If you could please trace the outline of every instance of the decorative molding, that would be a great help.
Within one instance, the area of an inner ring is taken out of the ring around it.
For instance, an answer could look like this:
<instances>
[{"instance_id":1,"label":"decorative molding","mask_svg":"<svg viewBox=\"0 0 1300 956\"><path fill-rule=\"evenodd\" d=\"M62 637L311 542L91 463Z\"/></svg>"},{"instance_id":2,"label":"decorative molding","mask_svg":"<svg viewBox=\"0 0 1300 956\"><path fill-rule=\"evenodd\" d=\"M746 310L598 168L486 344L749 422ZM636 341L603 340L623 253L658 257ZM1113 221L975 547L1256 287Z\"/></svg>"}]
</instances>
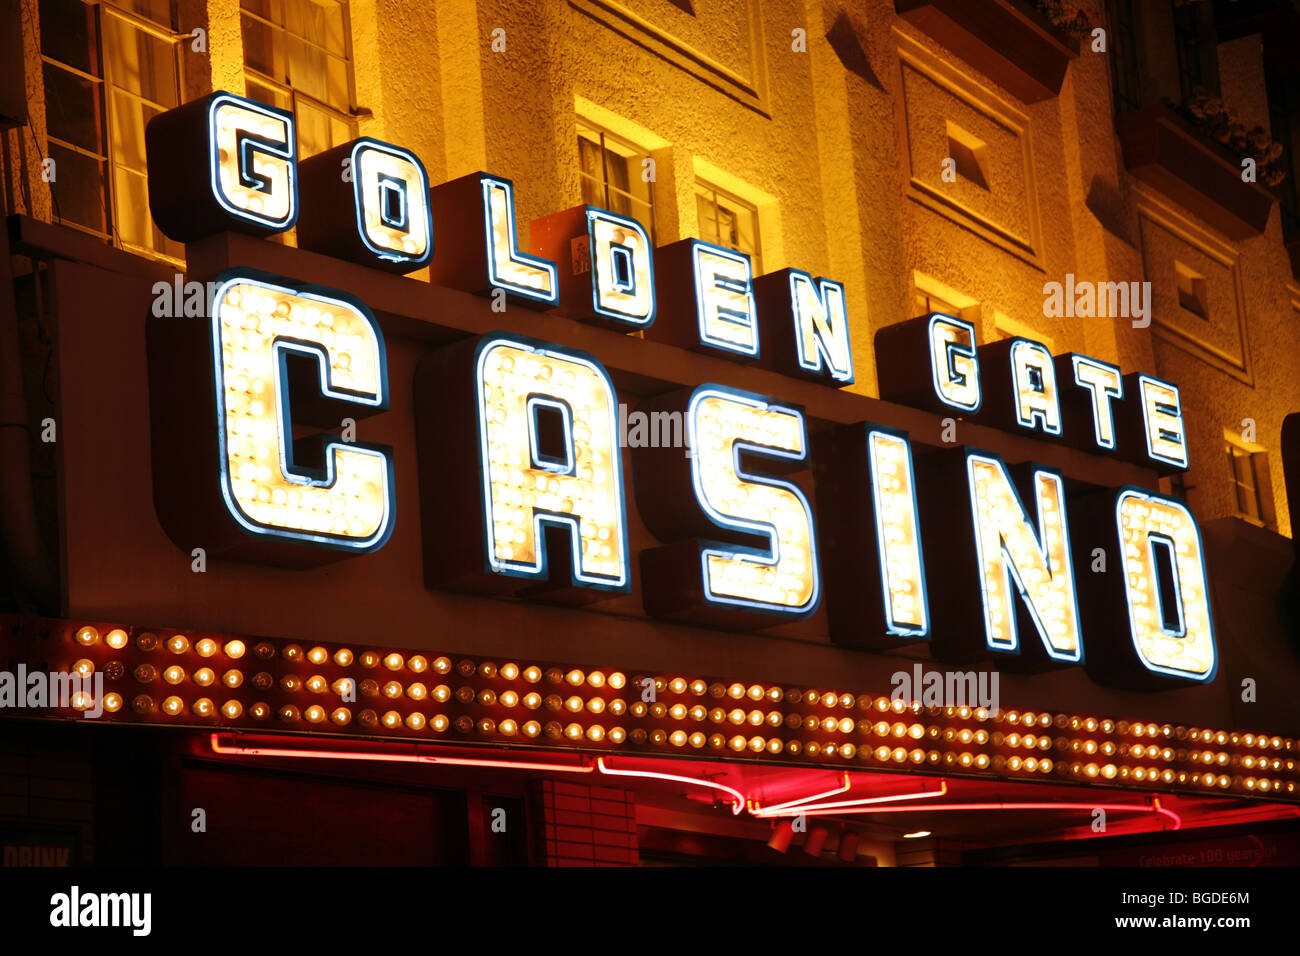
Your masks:
<instances>
[{"instance_id":1,"label":"decorative molding","mask_svg":"<svg viewBox=\"0 0 1300 956\"><path fill-rule=\"evenodd\" d=\"M750 41L746 52L749 63L748 73L741 73L725 65L632 10L621 0L568 0L571 8L589 17L697 78L702 82L767 117L771 115L763 30L758 0L743 0Z\"/></svg>"},{"instance_id":2,"label":"decorative molding","mask_svg":"<svg viewBox=\"0 0 1300 956\"><path fill-rule=\"evenodd\" d=\"M967 74L935 56L915 40L896 29L899 46L899 95L895 97L899 150L905 161L906 193L911 199L975 233L988 241L1041 270L1041 222L1029 128L1029 117L1021 110ZM1015 137L1020 151L1019 165L1027 222L1023 230L976 209L918 177L911 145L911 115L906 86L906 75L909 68L961 103L974 110Z\"/></svg>"},{"instance_id":3,"label":"decorative molding","mask_svg":"<svg viewBox=\"0 0 1300 956\"><path fill-rule=\"evenodd\" d=\"M1135 183L1139 229L1139 248L1143 257L1144 271L1149 278L1153 270L1147 259L1146 230L1150 224L1162 229L1227 270L1232 282L1232 299L1235 315L1230 319L1213 315L1207 320L1195 319L1210 328L1228 332L1236 338L1236 349L1226 349L1197 334L1195 327L1174 321L1152 306L1152 332L1158 338L1183 350L1248 385L1254 384L1246 315L1246 298L1238 250L1216 238L1151 188Z\"/></svg>"}]
</instances>

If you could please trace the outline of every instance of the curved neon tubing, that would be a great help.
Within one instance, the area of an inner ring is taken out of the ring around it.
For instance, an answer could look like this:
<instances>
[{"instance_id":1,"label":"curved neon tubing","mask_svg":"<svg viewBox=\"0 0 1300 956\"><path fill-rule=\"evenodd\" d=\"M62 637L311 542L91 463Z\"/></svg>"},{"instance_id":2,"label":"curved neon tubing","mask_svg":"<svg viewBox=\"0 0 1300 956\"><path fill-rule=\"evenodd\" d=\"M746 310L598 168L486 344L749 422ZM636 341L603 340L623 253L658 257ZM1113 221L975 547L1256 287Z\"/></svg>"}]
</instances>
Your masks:
<instances>
[{"instance_id":1,"label":"curved neon tubing","mask_svg":"<svg viewBox=\"0 0 1300 956\"><path fill-rule=\"evenodd\" d=\"M248 747L221 744L219 740L220 734L214 732L211 736L211 746L214 753L229 755L273 757L289 757L407 763L423 763L458 766L582 773L592 773L596 768L592 765L555 764L523 761L496 760L488 758L457 758L418 754L400 754L262 747Z\"/></svg>"},{"instance_id":2,"label":"curved neon tubing","mask_svg":"<svg viewBox=\"0 0 1300 956\"><path fill-rule=\"evenodd\" d=\"M755 816L764 817L795 816L817 810L860 807L943 796L947 793L947 780L940 780L940 789L897 794L827 803L813 804L812 803L791 807L767 807L754 811Z\"/></svg>"},{"instance_id":3,"label":"curved neon tubing","mask_svg":"<svg viewBox=\"0 0 1300 956\"><path fill-rule=\"evenodd\" d=\"M813 801L847 792L852 786L848 772L843 772L842 777L842 783L839 787L820 793L809 795L767 806L756 807L752 812L756 815L767 815L794 806L808 804Z\"/></svg>"},{"instance_id":4,"label":"curved neon tubing","mask_svg":"<svg viewBox=\"0 0 1300 956\"><path fill-rule=\"evenodd\" d=\"M604 757L597 757L596 764L602 774L618 776L631 776L672 781L709 788L723 792L732 797L732 815L739 815L745 807L745 798L740 792L727 786L703 779L652 771L642 771L615 769L607 766Z\"/></svg>"}]
</instances>

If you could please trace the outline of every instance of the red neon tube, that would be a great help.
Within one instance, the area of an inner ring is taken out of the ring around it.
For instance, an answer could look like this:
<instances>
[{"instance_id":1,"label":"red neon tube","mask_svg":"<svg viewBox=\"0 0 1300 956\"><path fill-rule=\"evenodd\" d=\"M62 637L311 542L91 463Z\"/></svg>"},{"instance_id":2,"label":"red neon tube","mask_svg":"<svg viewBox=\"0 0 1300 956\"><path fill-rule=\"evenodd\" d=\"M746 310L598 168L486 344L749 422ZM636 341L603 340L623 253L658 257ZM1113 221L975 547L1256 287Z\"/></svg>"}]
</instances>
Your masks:
<instances>
[{"instance_id":1,"label":"red neon tube","mask_svg":"<svg viewBox=\"0 0 1300 956\"><path fill-rule=\"evenodd\" d=\"M643 771L616 769L606 766L606 757L597 757L596 764L602 774L618 776L630 776L671 781L705 787L723 792L732 797L732 815L739 815L745 807L746 802L744 796L737 790L708 780L653 771Z\"/></svg>"},{"instance_id":2,"label":"red neon tube","mask_svg":"<svg viewBox=\"0 0 1300 956\"><path fill-rule=\"evenodd\" d=\"M841 809L810 809L803 812L809 816L833 816L863 813L936 812L952 811L1033 810L1087 810L1100 809L1119 812L1157 813L1172 820L1174 829L1181 829L1181 817L1173 811L1163 808L1157 799L1153 805L1139 804L1018 802L926 804L903 806L864 806Z\"/></svg>"},{"instance_id":3,"label":"red neon tube","mask_svg":"<svg viewBox=\"0 0 1300 956\"><path fill-rule=\"evenodd\" d=\"M824 792L805 796L759 808L753 811L757 815L764 815L798 805L807 804L813 801L847 792L852 786L848 772L843 772L841 786Z\"/></svg>"},{"instance_id":4,"label":"red neon tube","mask_svg":"<svg viewBox=\"0 0 1300 956\"><path fill-rule=\"evenodd\" d=\"M752 812L755 816L763 817L795 816L817 811L841 808L854 808L880 804L944 796L948 790L946 780L941 780L939 790L928 790L866 798L858 798L844 801L825 803L802 803L796 806L779 805L760 808Z\"/></svg>"},{"instance_id":5,"label":"red neon tube","mask_svg":"<svg viewBox=\"0 0 1300 956\"><path fill-rule=\"evenodd\" d=\"M381 762L424 763L457 766L581 773L593 773L596 767L589 764L566 764L503 760L487 758L458 758L418 754L401 754L263 747L249 747L220 744L220 733L212 733L211 738L211 747L214 753L229 755L249 756L357 760Z\"/></svg>"}]
</instances>

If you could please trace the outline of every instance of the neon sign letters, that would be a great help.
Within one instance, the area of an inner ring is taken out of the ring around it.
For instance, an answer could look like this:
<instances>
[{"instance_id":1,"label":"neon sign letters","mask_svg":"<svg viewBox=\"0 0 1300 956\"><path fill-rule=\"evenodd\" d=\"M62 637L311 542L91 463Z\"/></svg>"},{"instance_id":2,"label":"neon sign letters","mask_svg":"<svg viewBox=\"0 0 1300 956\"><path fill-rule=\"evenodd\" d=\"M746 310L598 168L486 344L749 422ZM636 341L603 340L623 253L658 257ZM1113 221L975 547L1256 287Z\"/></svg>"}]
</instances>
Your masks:
<instances>
[{"instance_id":1,"label":"neon sign letters","mask_svg":"<svg viewBox=\"0 0 1300 956\"><path fill-rule=\"evenodd\" d=\"M1017 655L1029 666L1084 665L1100 680L1137 684L1212 680L1217 659L1202 543L1194 518L1180 501L1138 488L1070 492L1058 471L967 447L915 450L909 434L874 423L814 428L801 408L777 398L715 383L641 399L637 410L684 424L685 446L633 447L624 477L619 392L596 356L506 332L427 350L413 377L426 585L581 604L631 593L636 563L625 495L634 487L637 514L660 544L638 550L640 600L650 615L748 629L772 626L824 611L833 640L877 648L928 640L939 658ZM151 201L160 229L187 242L229 227L264 235L299 223L300 246L398 273L428 265L430 281L517 304L840 387L855 380L844 287L794 268L755 277L749 256L693 238L654 248L647 226L614 212L581 205L532 223L530 249L521 246L512 182L483 171L431 188L419 159L401 147L360 138L297 165L290 115L221 92L156 118L149 130ZM245 269L220 277L206 343L210 382L185 376L185 333L155 324L150 333L158 512L173 539L256 561L313 563L382 548L395 521L394 450L341 433L339 423L386 410L390 388L380 327L363 304L343 292L309 288ZM883 328L875 336L881 398L1139 462L1163 475L1188 467L1178 387L1021 337L980 345L970 322L936 312ZM213 471L194 488L198 505L169 506L165 487L195 480L174 462L179 450L190 466ZM210 431L183 422L161 396L206 404ZM1113 556L1113 574L1085 573L1097 542ZM206 175L183 169L182 152L202 149ZM434 232L456 222L463 240L435 245ZM935 601L926 574L940 573L950 594ZM168 205L188 201L201 211L193 222Z\"/></svg>"}]
</instances>

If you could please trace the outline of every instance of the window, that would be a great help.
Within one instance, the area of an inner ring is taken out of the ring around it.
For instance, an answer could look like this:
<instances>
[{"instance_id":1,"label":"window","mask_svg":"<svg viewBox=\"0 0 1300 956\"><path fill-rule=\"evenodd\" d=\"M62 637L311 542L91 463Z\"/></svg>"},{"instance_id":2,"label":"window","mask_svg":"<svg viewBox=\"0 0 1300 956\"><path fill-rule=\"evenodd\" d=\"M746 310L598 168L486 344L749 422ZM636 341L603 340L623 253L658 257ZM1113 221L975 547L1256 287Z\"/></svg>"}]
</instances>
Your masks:
<instances>
[{"instance_id":1,"label":"window","mask_svg":"<svg viewBox=\"0 0 1300 956\"><path fill-rule=\"evenodd\" d=\"M914 314L918 316L938 313L951 316L955 318L963 318L963 309L937 296L931 294L917 287L914 291Z\"/></svg>"},{"instance_id":2,"label":"window","mask_svg":"<svg viewBox=\"0 0 1300 956\"><path fill-rule=\"evenodd\" d=\"M136 0L88 5L76 0L40 0L41 52L49 153L55 164L51 186L55 215L60 221L109 240L125 249L181 260L184 247L164 237L154 225L148 208L144 128L154 115L179 105L178 57L172 6L167 0Z\"/></svg>"},{"instance_id":3,"label":"window","mask_svg":"<svg viewBox=\"0 0 1300 956\"><path fill-rule=\"evenodd\" d=\"M1279 197L1284 239L1289 242L1300 235L1300 188L1297 184L1300 167L1295 154L1300 147L1300 76L1283 74L1276 70L1265 70L1265 77L1271 134L1275 141L1283 145L1282 162L1287 175L1275 190Z\"/></svg>"},{"instance_id":4,"label":"window","mask_svg":"<svg viewBox=\"0 0 1300 956\"><path fill-rule=\"evenodd\" d=\"M758 214L756 206L697 179L695 189L698 220L701 239L751 256L754 274L761 274L761 255Z\"/></svg>"},{"instance_id":5,"label":"window","mask_svg":"<svg viewBox=\"0 0 1300 956\"><path fill-rule=\"evenodd\" d=\"M642 174L642 162L647 156L634 145L581 119L577 121L579 154L579 173L581 182L583 202L634 218L646 228L653 244L655 240L653 183L647 182Z\"/></svg>"},{"instance_id":6,"label":"window","mask_svg":"<svg viewBox=\"0 0 1300 956\"><path fill-rule=\"evenodd\" d=\"M1122 113L1142 108L1143 104L1141 71L1139 63L1138 37L1132 0L1106 0L1106 18L1109 31L1111 78L1115 113Z\"/></svg>"},{"instance_id":7,"label":"window","mask_svg":"<svg viewBox=\"0 0 1300 956\"><path fill-rule=\"evenodd\" d=\"M1267 452L1254 452L1231 441L1227 441L1225 445L1235 498L1236 515L1256 524L1270 524L1271 501L1266 501L1264 490L1267 483Z\"/></svg>"},{"instance_id":8,"label":"window","mask_svg":"<svg viewBox=\"0 0 1300 956\"><path fill-rule=\"evenodd\" d=\"M294 112L299 155L302 159L353 139L357 132L352 105L353 87L347 4L336 0L241 0L241 20L247 92L251 98Z\"/></svg>"},{"instance_id":9,"label":"window","mask_svg":"<svg viewBox=\"0 0 1300 956\"><path fill-rule=\"evenodd\" d=\"M1214 5L1209 3L1180 3L1174 0L1173 5L1174 35L1181 95L1184 101L1190 99L1199 88L1216 96L1220 89L1217 67L1217 39L1214 28Z\"/></svg>"}]
</instances>

